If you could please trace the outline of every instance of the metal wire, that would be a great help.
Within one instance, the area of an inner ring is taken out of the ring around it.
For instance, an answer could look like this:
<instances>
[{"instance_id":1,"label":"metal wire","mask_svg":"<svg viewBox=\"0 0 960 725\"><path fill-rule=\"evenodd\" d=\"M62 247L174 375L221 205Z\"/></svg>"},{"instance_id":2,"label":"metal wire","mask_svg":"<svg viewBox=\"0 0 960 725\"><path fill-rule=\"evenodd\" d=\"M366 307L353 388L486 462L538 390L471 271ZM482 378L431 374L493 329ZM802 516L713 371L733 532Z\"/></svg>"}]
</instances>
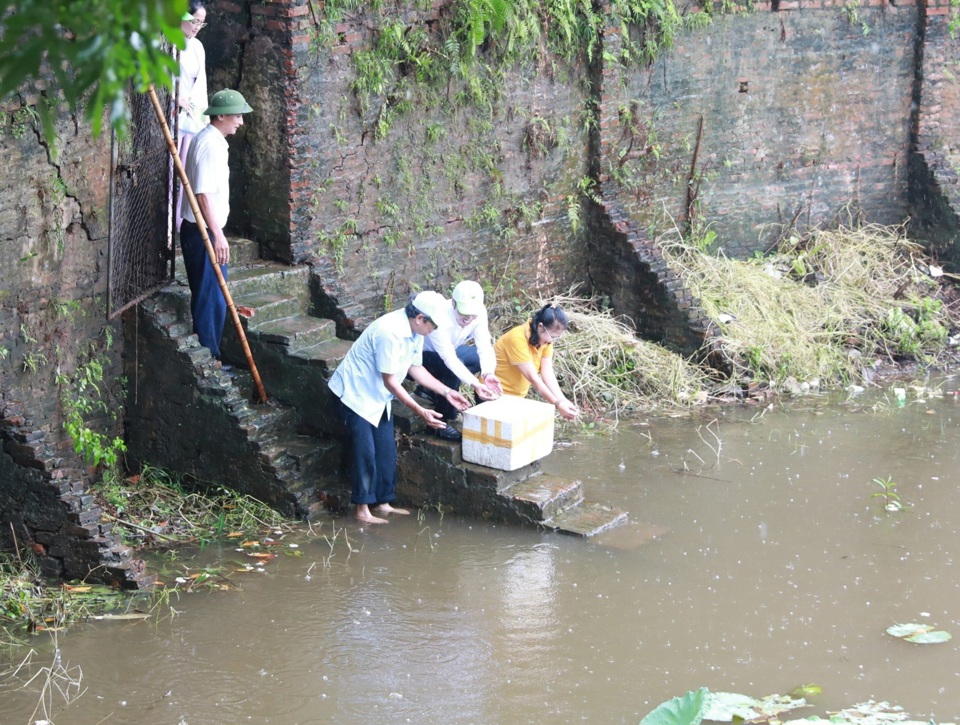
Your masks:
<instances>
[{"instance_id":1,"label":"metal wire","mask_svg":"<svg viewBox=\"0 0 960 725\"><path fill-rule=\"evenodd\" d=\"M132 119L128 137L121 140L114 135L112 143L113 161L111 171L110 216L108 278L108 318L113 318L170 282L173 277L173 168L164 137L149 99L145 94L131 93L130 105ZM173 129L173 95L170 91L160 90L161 105L167 109L168 122Z\"/></svg>"}]
</instances>

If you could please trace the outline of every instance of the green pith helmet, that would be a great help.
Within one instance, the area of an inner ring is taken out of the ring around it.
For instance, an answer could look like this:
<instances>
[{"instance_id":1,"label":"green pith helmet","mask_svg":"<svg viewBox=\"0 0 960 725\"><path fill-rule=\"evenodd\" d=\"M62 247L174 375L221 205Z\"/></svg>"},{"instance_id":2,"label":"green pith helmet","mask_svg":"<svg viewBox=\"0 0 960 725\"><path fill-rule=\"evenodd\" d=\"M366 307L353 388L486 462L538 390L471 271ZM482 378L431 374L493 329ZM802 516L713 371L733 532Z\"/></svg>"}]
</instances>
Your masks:
<instances>
[{"instance_id":1,"label":"green pith helmet","mask_svg":"<svg viewBox=\"0 0 960 725\"><path fill-rule=\"evenodd\" d=\"M247 103L242 95L237 91L229 89L225 89L217 92L212 96L209 107L204 111L204 115L213 116L242 114L254 111Z\"/></svg>"},{"instance_id":2,"label":"green pith helmet","mask_svg":"<svg viewBox=\"0 0 960 725\"><path fill-rule=\"evenodd\" d=\"M187 22L192 21L195 19L193 15L188 12L184 12L181 18L182 23L183 22Z\"/></svg>"}]
</instances>

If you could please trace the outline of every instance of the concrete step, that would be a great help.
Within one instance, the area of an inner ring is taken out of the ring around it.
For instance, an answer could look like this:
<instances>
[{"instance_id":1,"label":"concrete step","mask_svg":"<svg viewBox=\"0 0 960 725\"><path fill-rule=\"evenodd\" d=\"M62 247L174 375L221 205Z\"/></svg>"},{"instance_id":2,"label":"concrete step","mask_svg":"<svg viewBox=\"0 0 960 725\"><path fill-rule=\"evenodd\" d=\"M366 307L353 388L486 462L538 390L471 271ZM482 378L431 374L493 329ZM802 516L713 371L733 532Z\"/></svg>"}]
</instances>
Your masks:
<instances>
[{"instance_id":1,"label":"concrete step","mask_svg":"<svg viewBox=\"0 0 960 725\"><path fill-rule=\"evenodd\" d=\"M228 243L230 247L230 264L240 267L257 263L260 258L260 249L258 243L249 239L237 237L228 237Z\"/></svg>"},{"instance_id":2,"label":"concrete step","mask_svg":"<svg viewBox=\"0 0 960 725\"><path fill-rule=\"evenodd\" d=\"M572 508L562 511L555 516L543 522L543 527L563 533L584 537L590 537L626 522L628 517L627 512L601 504L584 502Z\"/></svg>"},{"instance_id":3,"label":"concrete step","mask_svg":"<svg viewBox=\"0 0 960 725\"><path fill-rule=\"evenodd\" d=\"M230 268L228 274L228 287L233 297L264 293L274 293L299 297L306 300L309 290L308 286L310 271L307 266L292 266L268 262L260 262L249 266Z\"/></svg>"},{"instance_id":4,"label":"concrete step","mask_svg":"<svg viewBox=\"0 0 960 725\"><path fill-rule=\"evenodd\" d=\"M278 438L272 446L282 449L284 455L277 459L276 465L279 475L286 483L287 490L295 494L305 507L318 499L318 492L331 477L336 477L340 463L341 447L338 442L328 439L320 439L291 432ZM343 484L338 479L337 484Z\"/></svg>"},{"instance_id":5,"label":"concrete step","mask_svg":"<svg viewBox=\"0 0 960 725\"><path fill-rule=\"evenodd\" d=\"M503 492L509 496L528 513L532 521L543 522L576 505L583 500L582 483L578 480L572 480L546 475L538 475L515 484Z\"/></svg>"},{"instance_id":6,"label":"concrete step","mask_svg":"<svg viewBox=\"0 0 960 725\"><path fill-rule=\"evenodd\" d=\"M288 317L260 322L252 319L249 330L249 336L262 342L282 345L293 350L317 346L322 343L334 340L336 336L336 325L332 320L302 315L293 315Z\"/></svg>"},{"instance_id":7,"label":"concrete step","mask_svg":"<svg viewBox=\"0 0 960 725\"><path fill-rule=\"evenodd\" d=\"M190 292L185 275L182 279L182 284L178 282L161 289L151 301L156 303L158 313L162 310L164 316L165 324L169 324L174 321L183 321L190 318ZM172 313L173 319L169 318Z\"/></svg>"},{"instance_id":8,"label":"concrete step","mask_svg":"<svg viewBox=\"0 0 960 725\"><path fill-rule=\"evenodd\" d=\"M269 401L266 405L254 406L255 415L246 417L242 426L247 430L251 438L264 444L277 439L294 428L296 421L296 412L292 408ZM241 383L244 388L248 387L245 383ZM241 379L238 377L235 384Z\"/></svg>"},{"instance_id":9,"label":"concrete step","mask_svg":"<svg viewBox=\"0 0 960 725\"><path fill-rule=\"evenodd\" d=\"M255 241L238 237L228 237L227 241L230 248L230 267L240 267L255 264L260 261L260 253L259 246ZM175 276L185 279L186 275L181 248L178 241L175 246Z\"/></svg>"},{"instance_id":10,"label":"concrete step","mask_svg":"<svg viewBox=\"0 0 960 725\"><path fill-rule=\"evenodd\" d=\"M306 363L324 369L327 374L331 374L344 358L352 345L351 341L333 338L313 345L295 349L291 348L289 355Z\"/></svg>"},{"instance_id":11,"label":"concrete step","mask_svg":"<svg viewBox=\"0 0 960 725\"><path fill-rule=\"evenodd\" d=\"M304 307L301 300L295 296L261 292L257 292L250 294L232 296L236 307L246 306L254 310L254 315L251 319L241 316L245 329L254 329L271 321L305 313Z\"/></svg>"}]
</instances>

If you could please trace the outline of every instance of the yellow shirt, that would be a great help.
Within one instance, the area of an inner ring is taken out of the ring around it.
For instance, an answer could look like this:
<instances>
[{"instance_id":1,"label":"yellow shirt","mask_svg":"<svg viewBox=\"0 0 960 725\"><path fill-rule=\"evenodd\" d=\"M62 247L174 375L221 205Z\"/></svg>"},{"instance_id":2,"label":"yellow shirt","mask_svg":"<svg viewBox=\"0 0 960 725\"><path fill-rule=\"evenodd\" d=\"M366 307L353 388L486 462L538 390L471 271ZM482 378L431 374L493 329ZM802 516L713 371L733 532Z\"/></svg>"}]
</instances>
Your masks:
<instances>
[{"instance_id":1,"label":"yellow shirt","mask_svg":"<svg viewBox=\"0 0 960 725\"><path fill-rule=\"evenodd\" d=\"M525 397L532 385L522 374L517 366L526 362L531 362L539 374L543 357L552 357L552 342L535 348L529 341L530 333L530 321L513 328L498 339L495 345L495 351L497 363L495 373L501 382L504 394Z\"/></svg>"}]
</instances>

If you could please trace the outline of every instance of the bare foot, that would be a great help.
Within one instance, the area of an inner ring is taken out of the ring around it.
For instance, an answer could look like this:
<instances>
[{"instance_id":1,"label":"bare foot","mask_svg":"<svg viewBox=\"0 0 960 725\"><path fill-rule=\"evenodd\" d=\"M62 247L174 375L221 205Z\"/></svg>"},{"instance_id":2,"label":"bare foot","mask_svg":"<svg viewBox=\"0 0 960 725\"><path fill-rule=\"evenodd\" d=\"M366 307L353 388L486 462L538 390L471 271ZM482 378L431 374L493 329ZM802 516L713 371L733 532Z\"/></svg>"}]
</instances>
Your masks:
<instances>
[{"instance_id":1,"label":"bare foot","mask_svg":"<svg viewBox=\"0 0 960 725\"><path fill-rule=\"evenodd\" d=\"M401 508L396 508L387 503L379 505L375 509L376 513L381 514L388 514L393 513L403 515L409 515L411 511Z\"/></svg>"},{"instance_id":2,"label":"bare foot","mask_svg":"<svg viewBox=\"0 0 960 725\"><path fill-rule=\"evenodd\" d=\"M359 523L376 524L383 524L390 523L385 519L379 518L373 515L370 510L368 505L364 504L362 505L357 505L354 513L354 517Z\"/></svg>"}]
</instances>

